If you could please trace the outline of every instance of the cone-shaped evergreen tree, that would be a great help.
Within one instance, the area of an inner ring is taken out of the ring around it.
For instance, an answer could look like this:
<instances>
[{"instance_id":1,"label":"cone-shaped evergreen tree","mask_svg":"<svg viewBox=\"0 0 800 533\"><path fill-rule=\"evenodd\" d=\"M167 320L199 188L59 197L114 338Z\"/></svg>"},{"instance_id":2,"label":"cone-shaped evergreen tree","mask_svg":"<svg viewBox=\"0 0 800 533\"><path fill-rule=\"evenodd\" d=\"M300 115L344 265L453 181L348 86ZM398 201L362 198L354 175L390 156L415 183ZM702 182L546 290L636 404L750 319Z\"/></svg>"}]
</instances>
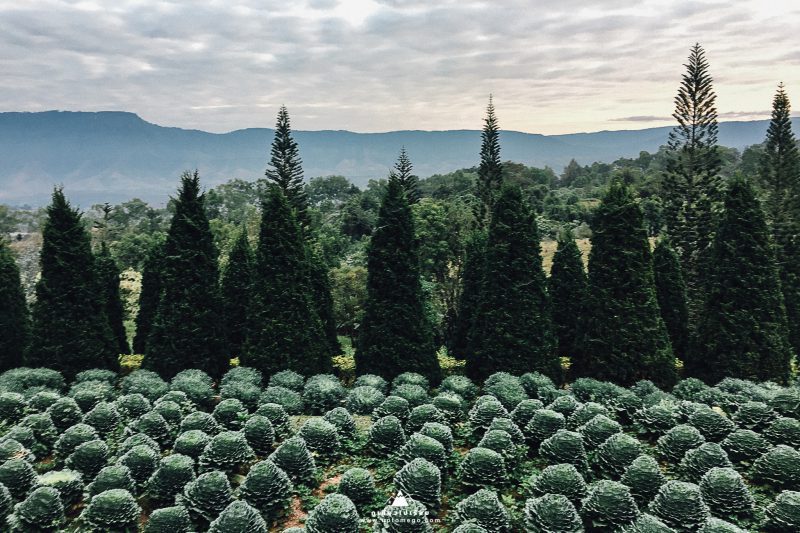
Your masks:
<instances>
[{"instance_id":1,"label":"cone-shaped evergreen tree","mask_svg":"<svg viewBox=\"0 0 800 533\"><path fill-rule=\"evenodd\" d=\"M672 384L676 378L673 355L666 328L658 307L653 270L653 262L642 213L627 186L619 180L614 180L596 212L593 224L592 248L589 259L589 295L581 351L572 361L571 369L574 377L586 376L628 385L642 379L648 379L662 386Z\"/></svg>"},{"instance_id":2,"label":"cone-shaped evergreen tree","mask_svg":"<svg viewBox=\"0 0 800 533\"><path fill-rule=\"evenodd\" d=\"M580 323L583 316L587 298L587 281L581 254L573 235L571 231L567 230L560 235L557 250L554 255L548 286L552 310L552 318L557 345L557 354L561 357L569 357L576 353L579 347L579 341Z\"/></svg>"},{"instance_id":3,"label":"cone-shaped evergreen tree","mask_svg":"<svg viewBox=\"0 0 800 533\"><path fill-rule=\"evenodd\" d=\"M487 236L485 229L475 228L469 235L465 247L465 255L461 279L461 292L458 302L457 313L452 335L448 347L451 354L455 357L461 359L467 359L472 348L469 335L473 325L474 318L477 312L483 277L485 262L485 251Z\"/></svg>"},{"instance_id":4,"label":"cone-shaped evergreen tree","mask_svg":"<svg viewBox=\"0 0 800 533\"><path fill-rule=\"evenodd\" d=\"M247 318L252 289L253 259L246 228L243 226L228 255L227 263L222 273L221 288L226 331L230 354L235 357L241 356L248 330Z\"/></svg>"},{"instance_id":5,"label":"cone-shaped evergreen tree","mask_svg":"<svg viewBox=\"0 0 800 533\"><path fill-rule=\"evenodd\" d=\"M124 310L120 294L120 272L104 240L95 258L95 264L100 294L103 301L104 307L116 344L118 354L124 354L129 353L130 349L124 324Z\"/></svg>"},{"instance_id":6,"label":"cone-shaped evergreen tree","mask_svg":"<svg viewBox=\"0 0 800 533\"><path fill-rule=\"evenodd\" d=\"M782 83L773 100L772 118L768 129L761 172L761 181L767 193L766 208L768 221L771 225L784 298L791 342L795 353L800 354L800 154L795 136L792 131L790 113L790 103Z\"/></svg>"},{"instance_id":7,"label":"cone-shaped evergreen tree","mask_svg":"<svg viewBox=\"0 0 800 533\"><path fill-rule=\"evenodd\" d=\"M760 204L751 185L742 177L731 179L725 200L725 208L712 248L707 296L685 365L686 373L710 383L715 383L724 377L738 377L757 381L772 380L783 382L788 378L791 352L788 341L788 329L772 243Z\"/></svg>"},{"instance_id":8,"label":"cone-shaped evergreen tree","mask_svg":"<svg viewBox=\"0 0 800 533\"><path fill-rule=\"evenodd\" d=\"M492 96L490 96L481 137L482 141L480 155L480 162L476 187L476 195L479 200L476 213L476 217L478 224L483 226L488 225L488 219L492 211L494 202L502 184L502 165L500 157L499 125L495 112Z\"/></svg>"},{"instance_id":9,"label":"cone-shaped evergreen tree","mask_svg":"<svg viewBox=\"0 0 800 533\"><path fill-rule=\"evenodd\" d=\"M405 192L408 203L412 205L418 202L421 196L419 189L419 184L418 177L412 174L413 167L405 148L403 147L396 163L389 176L389 180L397 180L400 184Z\"/></svg>"},{"instance_id":10,"label":"cone-shaped evergreen tree","mask_svg":"<svg viewBox=\"0 0 800 533\"><path fill-rule=\"evenodd\" d=\"M389 183L379 211L378 223L372 237L368 253L367 299L365 305L364 316L360 327L356 355L356 369L358 374L375 374L391 379L403 372L419 372L435 383L441 379L441 372L432 339L432 332L425 315L419 268L419 261L412 213L400 183L394 180Z\"/></svg>"},{"instance_id":11,"label":"cone-shaped evergreen tree","mask_svg":"<svg viewBox=\"0 0 800 533\"><path fill-rule=\"evenodd\" d=\"M163 243L159 241L149 251L144 262L141 283L141 288L139 298L139 308L136 318L136 329L133 341L133 351L137 354L146 354L146 345L152 326L160 299L161 285L161 266L163 258Z\"/></svg>"},{"instance_id":12,"label":"cone-shaped evergreen tree","mask_svg":"<svg viewBox=\"0 0 800 533\"><path fill-rule=\"evenodd\" d=\"M291 206L295 209L298 222L305 228L309 223L307 211L308 203L304 187L302 163L299 153L299 148L291 133L289 114L285 106L281 106L278 114L273 142L272 141L270 162L265 174L267 178L279 187L287 198Z\"/></svg>"},{"instance_id":13,"label":"cone-shaped evergreen tree","mask_svg":"<svg viewBox=\"0 0 800 533\"><path fill-rule=\"evenodd\" d=\"M521 190L516 186L504 186L494 206L487 241L483 283L470 337L471 348L467 361L467 374L474 380L482 380L493 373L501 371L520 374L537 370L555 379L560 379L560 368L555 352L555 343L550 314L550 307L540 252L540 238L535 216L523 200Z\"/></svg>"},{"instance_id":14,"label":"cone-shaped evergreen tree","mask_svg":"<svg viewBox=\"0 0 800 533\"><path fill-rule=\"evenodd\" d=\"M83 370L99 367L113 369L118 367L118 351L98 288L94 258L92 254L89 235L82 222L80 213L71 207L61 189L55 189L51 204L47 209L48 217L43 230L43 243L40 255L41 275L36 287L36 299L32 314L33 323L31 343L26 362L27 366L52 368L62 372L68 379Z\"/></svg>"},{"instance_id":15,"label":"cone-shaped evergreen tree","mask_svg":"<svg viewBox=\"0 0 800 533\"><path fill-rule=\"evenodd\" d=\"M653 265L657 297L661 314L668 332L672 346L674 355L684 359L689 337L688 320L688 311L686 297L686 288L678 257L666 238L662 238L657 244L653 253Z\"/></svg>"},{"instance_id":16,"label":"cone-shaped evergreen tree","mask_svg":"<svg viewBox=\"0 0 800 533\"><path fill-rule=\"evenodd\" d=\"M21 283L19 270L14 257L5 239L0 236L0 333L0 372L17 367L22 366L24 356L29 340L30 328L28 312Z\"/></svg>"},{"instance_id":17,"label":"cone-shaped evergreen tree","mask_svg":"<svg viewBox=\"0 0 800 533\"><path fill-rule=\"evenodd\" d=\"M204 206L204 196L200 190L199 177L197 171L183 174L173 216L165 244L161 270L161 295L147 344L143 367L156 372L166 379L187 368L201 369L212 376L221 376L230 364L222 320L222 305L219 289L219 273L217 255Z\"/></svg>"},{"instance_id":18,"label":"cone-shaped evergreen tree","mask_svg":"<svg viewBox=\"0 0 800 533\"><path fill-rule=\"evenodd\" d=\"M310 242L307 247L309 270L309 278L312 303L320 319L330 356L335 356L340 354L342 350L338 339L336 322L334 312L334 304L331 292L331 284L328 269L321 256L313 248Z\"/></svg>"},{"instance_id":19,"label":"cone-shaped evergreen tree","mask_svg":"<svg viewBox=\"0 0 800 533\"><path fill-rule=\"evenodd\" d=\"M247 338L241 360L242 364L256 368L269 375L281 370L290 369L305 375L327 372L331 370L330 353L320 319L311 301L306 247L303 233L296 220L294 212L282 190L274 185L269 190L262 206L262 216L259 241L256 253Z\"/></svg>"}]
</instances>

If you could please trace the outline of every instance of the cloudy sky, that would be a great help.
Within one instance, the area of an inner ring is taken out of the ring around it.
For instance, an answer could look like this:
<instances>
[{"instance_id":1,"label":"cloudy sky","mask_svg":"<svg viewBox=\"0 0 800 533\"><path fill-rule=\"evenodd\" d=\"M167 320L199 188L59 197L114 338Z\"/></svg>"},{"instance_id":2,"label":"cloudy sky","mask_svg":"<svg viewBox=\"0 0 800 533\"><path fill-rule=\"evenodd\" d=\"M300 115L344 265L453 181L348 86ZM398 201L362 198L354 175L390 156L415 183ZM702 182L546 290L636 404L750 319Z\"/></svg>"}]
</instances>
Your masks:
<instances>
[{"instance_id":1,"label":"cloudy sky","mask_svg":"<svg viewBox=\"0 0 800 533\"><path fill-rule=\"evenodd\" d=\"M782 79L800 111L800 3L795 0L560 0L556 1L388 0L172 0L6 0L0 2L0 110L126 110L158 124L222 132L240 128L272 126L278 105L288 105L295 129L347 129L357 131L479 129L488 94L493 92L502 128L547 134L608 129L630 129L671 124L672 101L690 46L697 40L705 47L715 81L721 119L767 118L774 89Z\"/></svg>"}]
</instances>

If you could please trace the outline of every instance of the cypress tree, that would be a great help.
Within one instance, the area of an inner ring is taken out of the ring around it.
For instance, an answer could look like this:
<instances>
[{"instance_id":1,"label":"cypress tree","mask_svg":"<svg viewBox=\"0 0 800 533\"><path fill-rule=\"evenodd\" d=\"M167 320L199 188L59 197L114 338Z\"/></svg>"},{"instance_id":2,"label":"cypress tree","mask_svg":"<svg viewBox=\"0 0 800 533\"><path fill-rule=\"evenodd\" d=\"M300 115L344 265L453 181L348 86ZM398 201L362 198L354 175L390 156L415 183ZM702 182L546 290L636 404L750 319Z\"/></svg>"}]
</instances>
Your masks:
<instances>
[{"instance_id":1,"label":"cypress tree","mask_svg":"<svg viewBox=\"0 0 800 533\"><path fill-rule=\"evenodd\" d=\"M418 254L412 213L402 188L398 181L390 180L379 211L378 222L372 237L368 252L367 298L358 338L356 356L356 369L359 374L372 373L391 379L403 372L419 372L435 383L441 379L441 372L432 339L432 332L425 315Z\"/></svg>"},{"instance_id":2,"label":"cypress tree","mask_svg":"<svg viewBox=\"0 0 800 533\"><path fill-rule=\"evenodd\" d=\"M276 184L283 192L293 209L295 209L298 222L304 227L308 227L309 221L307 210L308 206L307 196L304 189L302 163L299 153L299 148L291 133L289 114L285 106L281 106L278 114L273 141L271 147L271 154L269 166L265 173L267 179Z\"/></svg>"},{"instance_id":3,"label":"cypress tree","mask_svg":"<svg viewBox=\"0 0 800 533\"><path fill-rule=\"evenodd\" d=\"M229 359L222 321L222 304L218 285L219 279L217 253L204 207L204 196L200 190L199 177L197 171L184 173L181 178L181 185L175 205L175 210L166 239L161 269L161 287L159 303L147 342L143 367L156 372L166 379L187 368L201 369L212 376L220 376L229 366Z\"/></svg>"},{"instance_id":4,"label":"cypress tree","mask_svg":"<svg viewBox=\"0 0 800 533\"><path fill-rule=\"evenodd\" d=\"M531 371L539 371L556 379L560 378L560 367L554 351L555 343L550 315L550 309L540 251L540 238L535 216L523 200L521 190L516 186L503 186L493 209L486 248L483 283L470 337L472 346L467 359L467 373L473 380L481 380L498 371L522 374Z\"/></svg>"},{"instance_id":5,"label":"cypress tree","mask_svg":"<svg viewBox=\"0 0 800 533\"><path fill-rule=\"evenodd\" d=\"M227 263L222 273L221 284L221 290L226 331L230 353L235 357L239 357L243 349L247 333L248 324L247 320L252 288L253 264L253 256L248 239L247 228L243 226L239 234L235 240L228 255Z\"/></svg>"},{"instance_id":6,"label":"cypress tree","mask_svg":"<svg viewBox=\"0 0 800 533\"><path fill-rule=\"evenodd\" d=\"M548 286L552 309L552 318L557 346L557 354L561 357L569 357L578 352L580 325L583 315L587 297L587 281L581 254L571 230L567 230L560 235L557 250L554 255Z\"/></svg>"},{"instance_id":7,"label":"cypress tree","mask_svg":"<svg viewBox=\"0 0 800 533\"><path fill-rule=\"evenodd\" d=\"M129 354L130 348L124 323L124 310L120 294L120 271L109 251L107 244L103 240L99 251L95 257L95 265L99 287L99 292L103 302L105 311L116 345L118 354Z\"/></svg>"},{"instance_id":8,"label":"cypress tree","mask_svg":"<svg viewBox=\"0 0 800 533\"><path fill-rule=\"evenodd\" d=\"M686 362L686 373L710 383L715 383L724 377L735 377L759 381L770 380L785 382L788 377L791 352L788 341L788 329L772 243L760 204L751 185L740 176L731 180L725 200L725 209L712 248L707 296Z\"/></svg>"},{"instance_id":9,"label":"cypress tree","mask_svg":"<svg viewBox=\"0 0 800 533\"><path fill-rule=\"evenodd\" d=\"M615 178L594 216L588 278L589 297L580 353L573 359L571 369L575 377L587 376L628 385L642 379L649 379L662 386L671 385L675 379L674 359L666 328L658 307L653 270L653 262L642 213L627 186Z\"/></svg>"},{"instance_id":10,"label":"cypress tree","mask_svg":"<svg viewBox=\"0 0 800 533\"><path fill-rule=\"evenodd\" d=\"M782 83L780 84L773 101L772 117L767 133L761 172L761 181L767 193L766 203L767 217L771 227L776 250L776 257L780 274L792 347L796 354L800 353L800 152L791 126L790 103Z\"/></svg>"},{"instance_id":11,"label":"cypress tree","mask_svg":"<svg viewBox=\"0 0 800 533\"><path fill-rule=\"evenodd\" d=\"M458 302L457 313L451 339L448 347L451 354L455 357L461 359L467 359L471 348L469 341L469 334L473 324L475 314L477 310L483 278L486 240L487 236L485 229L475 228L468 236L465 246L465 255L461 279L461 292Z\"/></svg>"},{"instance_id":12,"label":"cypress tree","mask_svg":"<svg viewBox=\"0 0 800 533\"><path fill-rule=\"evenodd\" d=\"M389 176L389 180L397 180L405 192L408 203L412 205L420 201L421 195L419 188L419 182L418 177L412 174L413 167L405 148L403 147L396 163Z\"/></svg>"},{"instance_id":13,"label":"cypress tree","mask_svg":"<svg viewBox=\"0 0 800 533\"><path fill-rule=\"evenodd\" d=\"M658 242L653 253L653 265L658 303L663 320L667 329L675 357L684 358L689 337L688 322L688 311L686 297L686 287L678 257L666 238L662 238Z\"/></svg>"},{"instance_id":14,"label":"cypress tree","mask_svg":"<svg viewBox=\"0 0 800 533\"><path fill-rule=\"evenodd\" d=\"M30 328L28 311L23 290L20 279L20 273L13 254L4 238L0 236L0 333L0 372L17 367L22 366L24 354L29 341Z\"/></svg>"},{"instance_id":15,"label":"cypress tree","mask_svg":"<svg viewBox=\"0 0 800 533\"><path fill-rule=\"evenodd\" d=\"M491 213L495 199L502 183L502 164L500 158L499 125L495 112L492 96L490 96L481 137L480 161L476 189L476 195L479 201L477 208L476 218L479 225L488 225L488 218Z\"/></svg>"},{"instance_id":16,"label":"cypress tree","mask_svg":"<svg viewBox=\"0 0 800 533\"><path fill-rule=\"evenodd\" d=\"M336 320L334 314L334 304L331 292L331 283L327 266L320 254L315 251L309 242L307 249L309 268L309 277L312 302L321 322L324 336L330 355L335 356L340 354L342 350L338 340Z\"/></svg>"},{"instance_id":17,"label":"cypress tree","mask_svg":"<svg viewBox=\"0 0 800 533\"><path fill-rule=\"evenodd\" d=\"M52 368L61 372L69 379L82 370L93 368L118 369L118 352L99 291L94 258L91 250L90 237L83 224L81 214L70 206L61 189L55 189L51 204L47 209L47 218L43 231L43 243L40 255L41 276L36 287L36 301L33 307L32 341L26 362L27 366Z\"/></svg>"},{"instance_id":18,"label":"cypress tree","mask_svg":"<svg viewBox=\"0 0 800 533\"><path fill-rule=\"evenodd\" d=\"M136 329L133 341L133 351L137 354L146 354L146 345L152 326L160 299L161 285L161 264L163 260L163 243L159 241L151 247L146 256L143 266L139 299L139 308L136 319Z\"/></svg>"},{"instance_id":19,"label":"cypress tree","mask_svg":"<svg viewBox=\"0 0 800 533\"><path fill-rule=\"evenodd\" d=\"M269 375L281 370L290 369L305 375L330 372L331 366L329 347L326 343L322 324L310 298L307 252L303 234L287 198L279 187L273 186L268 191L262 206L262 216L259 241L256 253L248 332L241 360L241 364L256 368Z\"/></svg>"}]
</instances>

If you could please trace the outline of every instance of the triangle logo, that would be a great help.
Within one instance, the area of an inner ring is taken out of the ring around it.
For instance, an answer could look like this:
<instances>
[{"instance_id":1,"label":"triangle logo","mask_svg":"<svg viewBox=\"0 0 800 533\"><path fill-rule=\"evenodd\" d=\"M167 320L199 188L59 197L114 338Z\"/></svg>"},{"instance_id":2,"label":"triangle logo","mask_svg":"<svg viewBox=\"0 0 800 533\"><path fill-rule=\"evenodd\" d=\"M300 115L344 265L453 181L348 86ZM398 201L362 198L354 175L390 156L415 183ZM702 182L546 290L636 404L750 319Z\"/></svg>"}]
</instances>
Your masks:
<instances>
[{"instance_id":1,"label":"triangle logo","mask_svg":"<svg viewBox=\"0 0 800 533\"><path fill-rule=\"evenodd\" d=\"M398 491L398 492L391 504L392 507L407 507L408 505L407 501L405 497L402 492L403 491Z\"/></svg>"}]
</instances>

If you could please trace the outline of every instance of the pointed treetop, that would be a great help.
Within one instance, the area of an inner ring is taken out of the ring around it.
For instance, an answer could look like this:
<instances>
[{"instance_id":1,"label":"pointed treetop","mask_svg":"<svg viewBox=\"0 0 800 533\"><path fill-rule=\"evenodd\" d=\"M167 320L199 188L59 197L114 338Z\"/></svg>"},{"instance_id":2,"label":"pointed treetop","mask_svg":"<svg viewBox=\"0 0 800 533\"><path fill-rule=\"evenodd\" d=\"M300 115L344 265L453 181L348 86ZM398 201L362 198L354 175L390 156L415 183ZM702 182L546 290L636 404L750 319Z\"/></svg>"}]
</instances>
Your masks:
<instances>
[{"instance_id":1,"label":"pointed treetop","mask_svg":"<svg viewBox=\"0 0 800 533\"><path fill-rule=\"evenodd\" d=\"M412 174L413 166L405 148L406 147L402 147L398 159L390 173L389 177L389 181L395 181L401 186L405 193L409 204L413 204L418 202L421 195L418 186L418 177Z\"/></svg>"},{"instance_id":2,"label":"pointed treetop","mask_svg":"<svg viewBox=\"0 0 800 533\"><path fill-rule=\"evenodd\" d=\"M476 220L479 226L487 225L494 202L502 182L502 166L500 158L499 127L492 96L490 96L481 137L480 163L478 170L477 189L476 194L479 200L479 204L476 210Z\"/></svg>"},{"instance_id":3,"label":"pointed treetop","mask_svg":"<svg viewBox=\"0 0 800 533\"><path fill-rule=\"evenodd\" d=\"M280 188L296 212L298 220L302 225L307 226L309 222L307 215L307 198L304 188L302 162L297 144L292 135L288 111L285 106L281 106L278 114L273 142L271 148L269 165L265 172L266 177Z\"/></svg>"}]
</instances>

